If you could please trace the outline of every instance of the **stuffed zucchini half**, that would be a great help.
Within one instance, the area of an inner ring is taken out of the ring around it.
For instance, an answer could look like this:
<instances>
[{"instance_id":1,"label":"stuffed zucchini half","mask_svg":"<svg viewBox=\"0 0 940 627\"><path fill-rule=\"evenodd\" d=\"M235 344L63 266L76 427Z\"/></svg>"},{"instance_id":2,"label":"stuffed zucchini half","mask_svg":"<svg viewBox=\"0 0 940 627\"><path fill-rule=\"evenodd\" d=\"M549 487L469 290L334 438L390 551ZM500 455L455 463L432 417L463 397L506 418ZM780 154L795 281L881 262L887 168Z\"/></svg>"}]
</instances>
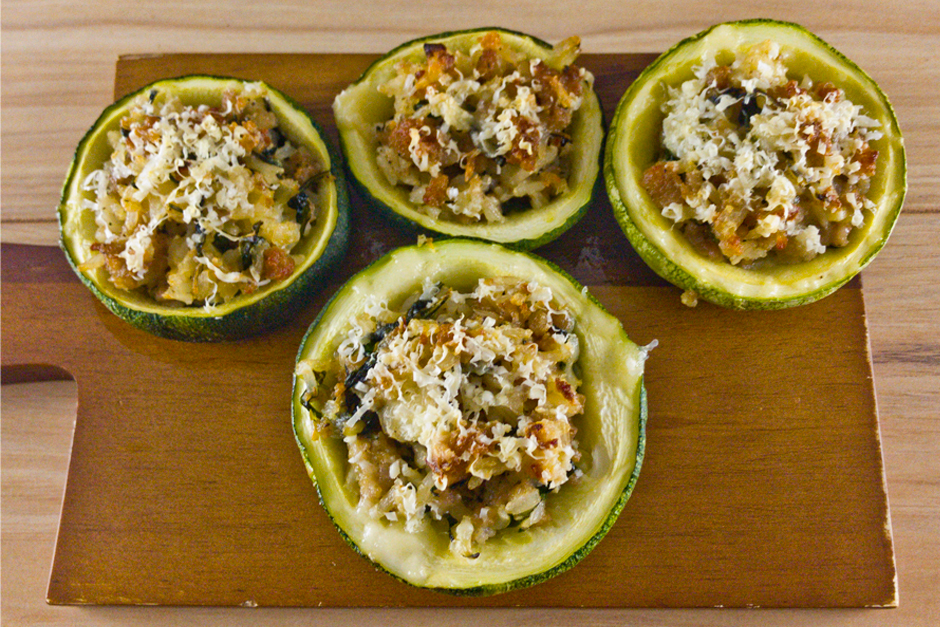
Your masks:
<instances>
[{"instance_id":1,"label":"stuffed zucchini half","mask_svg":"<svg viewBox=\"0 0 940 627\"><path fill-rule=\"evenodd\" d=\"M497 29L480 29L436 35L405 43L370 66L360 79L336 97L333 108L347 162L356 183L367 198L394 221L432 233L491 241L527 250L547 243L575 224L589 206L599 172L603 127L602 112L590 73L574 64L580 49L577 36L553 46L528 35Z\"/></svg>"},{"instance_id":2,"label":"stuffed zucchini half","mask_svg":"<svg viewBox=\"0 0 940 627\"><path fill-rule=\"evenodd\" d=\"M888 99L866 72L803 27L766 19L720 24L676 45L646 69L624 95L615 115L606 146L605 179L616 217L634 248L659 275L685 290L683 300L702 298L728 308L776 309L812 302L833 292L866 266L885 244L902 207L906 186L905 151L900 129Z\"/></svg>"},{"instance_id":3,"label":"stuffed zucchini half","mask_svg":"<svg viewBox=\"0 0 940 627\"><path fill-rule=\"evenodd\" d=\"M495 594L538 583L573 566L598 543L619 515L637 480L645 445L646 403L642 377L647 350L630 342L619 322L569 277L543 260L493 244L454 239L393 251L351 279L334 297L310 328L299 351L293 387L293 426L302 456L324 506L342 535L358 552L395 577L412 585L462 595Z\"/></svg>"},{"instance_id":4,"label":"stuffed zucchini half","mask_svg":"<svg viewBox=\"0 0 940 627\"><path fill-rule=\"evenodd\" d=\"M250 336L291 319L293 312L307 302L320 280L344 254L348 235L348 199L341 168L311 117L284 94L262 83L204 76L191 76L157 82L127 96L105 110L79 144L65 183L58 211L63 251L81 280L111 311L135 326L168 339L214 341Z\"/></svg>"}]
</instances>

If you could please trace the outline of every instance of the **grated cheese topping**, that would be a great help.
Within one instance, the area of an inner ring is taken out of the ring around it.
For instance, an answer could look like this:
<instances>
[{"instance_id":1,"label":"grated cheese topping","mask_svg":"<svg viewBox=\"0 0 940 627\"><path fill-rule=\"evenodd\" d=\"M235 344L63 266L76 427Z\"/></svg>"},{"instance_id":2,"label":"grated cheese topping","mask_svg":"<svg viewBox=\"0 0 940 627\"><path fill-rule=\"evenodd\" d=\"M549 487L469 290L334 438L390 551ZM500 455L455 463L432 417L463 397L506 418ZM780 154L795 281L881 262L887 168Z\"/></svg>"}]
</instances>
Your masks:
<instances>
[{"instance_id":1,"label":"grated cheese topping","mask_svg":"<svg viewBox=\"0 0 940 627\"><path fill-rule=\"evenodd\" d=\"M591 90L593 75L569 63L576 57L580 41L573 37L558 44L547 61L528 57L505 46L498 32L484 34L468 52L447 49L443 44L425 44L425 62L402 61L396 68L396 74L377 89L394 100L394 118L376 128L377 162L388 182L409 188L411 201L430 216L463 223L502 221L514 198L519 208L539 207L566 191L571 148L569 128L573 114L581 107L585 90ZM560 71L549 66L565 66Z\"/></svg>"},{"instance_id":2,"label":"grated cheese topping","mask_svg":"<svg viewBox=\"0 0 940 627\"><path fill-rule=\"evenodd\" d=\"M171 93L155 89L138 97L120 122L120 129L107 135L113 152L101 168L90 173L83 182L83 209L93 214L97 228L90 258L81 266L86 272L103 267L109 279L119 289L140 291L166 304L203 306L209 310L241 294L248 294L269 283L287 278L302 259L289 254L314 223L321 200L316 185L323 167L306 147L298 147L281 134L262 84L256 83L224 92L220 107L185 105Z\"/></svg>"},{"instance_id":3,"label":"grated cheese topping","mask_svg":"<svg viewBox=\"0 0 940 627\"><path fill-rule=\"evenodd\" d=\"M579 452L572 420L583 411L584 398L576 391L580 383L574 371L580 350L572 316L555 304L551 290L536 284L501 278L481 280L472 292L462 293L428 282L405 313L391 311L375 301L353 322L332 363L299 362L296 374L305 386L302 398L317 436L342 438L346 445L351 472L360 489L360 508L374 517L403 522L406 529L415 531L434 521L444 521L450 526L452 552L472 557L486 540L512 523L527 527L548 519L542 498L578 475Z\"/></svg>"},{"instance_id":4,"label":"grated cheese topping","mask_svg":"<svg viewBox=\"0 0 940 627\"><path fill-rule=\"evenodd\" d=\"M881 137L877 121L867 116L832 83L815 84L807 75L798 81L787 75L786 56L775 42L768 41L743 50L730 65L719 65L711 58L695 69L695 77L677 86L667 86L662 135L663 158L644 172L643 185L666 217L682 229L693 245L708 257L747 265L769 256L785 262L807 261L831 247L846 246L852 231L862 225L875 206L866 196L876 169L877 152L870 145Z\"/></svg>"}]
</instances>

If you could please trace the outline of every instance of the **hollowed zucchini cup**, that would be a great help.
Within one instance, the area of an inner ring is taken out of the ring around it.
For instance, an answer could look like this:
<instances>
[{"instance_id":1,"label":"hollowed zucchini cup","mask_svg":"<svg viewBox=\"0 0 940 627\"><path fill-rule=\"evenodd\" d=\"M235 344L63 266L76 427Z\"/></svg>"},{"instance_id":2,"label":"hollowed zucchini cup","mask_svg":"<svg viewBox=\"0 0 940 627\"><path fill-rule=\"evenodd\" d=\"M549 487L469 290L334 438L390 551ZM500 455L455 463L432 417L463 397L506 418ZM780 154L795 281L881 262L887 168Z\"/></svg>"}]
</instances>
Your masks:
<instances>
[{"instance_id":1,"label":"hollowed zucchini cup","mask_svg":"<svg viewBox=\"0 0 940 627\"><path fill-rule=\"evenodd\" d=\"M546 496L548 522L522 531L517 527L506 528L485 543L476 557L462 557L450 552L447 524L436 520L420 533L406 532L403 520L374 519L357 508L359 493L355 482L350 480L346 446L339 437L314 437L311 416L301 402L305 384L295 376L293 396L293 426L302 457L322 503L339 532L355 550L394 577L411 585L459 595L488 595L537 584L568 569L586 556L614 524L637 481L645 448L646 402L643 373L646 351L629 340L618 320L609 314L569 276L552 265L532 255L481 242L455 239L394 250L352 278L333 298L310 327L299 350L298 360L329 361L346 334L350 320L362 311L372 295L386 301L391 309L399 307L410 295L421 292L426 277L462 291L471 291L481 277L514 277L552 288L555 299L573 314L581 351L578 363L582 384L578 391L586 397L583 415L574 419L582 458L577 465L585 475L562 485L558 492Z\"/></svg>"},{"instance_id":2,"label":"hollowed zucchini cup","mask_svg":"<svg viewBox=\"0 0 940 627\"><path fill-rule=\"evenodd\" d=\"M79 266L93 255L96 226L93 211L82 209L82 201L93 197L81 187L87 176L111 156L107 132L116 130L136 97L155 90L178 96L184 105L220 106L225 89L243 87L248 81L210 76L188 76L158 81L124 97L106 109L78 145L64 185L58 212L62 247L70 264L80 279L107 308L132 325L159 336L185 341L215 341L237 339L253 335L291 320L295 312L313 297L322 280L345 253L349 231L348 199L340 160L325 140L319 127L301 106L276 89L264 85L271 111L276 115L279 130L297 146L307 146L333 176L321 184L327 186L325 205L320 208L316 221L290 253L304 257L288 277L261 287L251 294L241 294L220 305L209 307L167 305L142 292L119 289L109 281L106 269L81 270Z\"/></svg>"},{"instance_id":3,"label":"hollowed zucchini cup","mask_svg":"<svg viewBox=\"0 0 940 627\"><path fill-rule=\"evenodd\" d=\"M468 52L486 32L497 32L505 45L546 62L551 67L552 45L529 35L496 28L482 28L472 30L444 33L407 42L373 63L358 80L336 97L333 107L342 147L355 184L372 205L392 221L411 229L436 235L480 239L527 250L549 243L571 227L583 216L591 203L600 169L600 158L603 139L603 114L599 100L593 88L585 92L582 105L576 112L569 127L572 145L568 190L541 207L508 212L504 221L465 224L432 217L416 209L405 187L392 185L377 165L375 128L393 117L393 100L376 89L395 75L395 65L404 60L417 62L425 60L424 44L444 44L448 49Z\"/></svg>"},{"instance_id":4,"label":"hollowed zucchini cup","mask_svg":"<svg viewBox=\"0 0 940 627\"><path fill-rule=\"evenodd\" d=\"M694 292L698 297L725 307L743 309L776 309L809 303L830 294L852 278L871 261L887 241L901 209L906 189L906 172L904 144L895 114L885 94L861 68L816 36L796 24L767 20L751 20L717 25L676 45L653 62L628 89L618 106L607 139L604 167L606 186L618 223L634 248L657 274L684 290ZM828 250L809 261L800 263L760 263L751 268L734 266L725 260L710 260L695 250L677 227L663 215L642 185L643 172L659 159L666 86L676 86L693 77L693 69L711 56L727 64L738 49L769 40L777 41L788 64L788 77L800 81L806 74L817 84L828 81L843 89L847 98L863 108L863 113L880 121L883 137L871 144L878 152L877 169L868 194L876 209L866 213L864 224L852 232L847 246Z\"/></svg>"}]
</instances>

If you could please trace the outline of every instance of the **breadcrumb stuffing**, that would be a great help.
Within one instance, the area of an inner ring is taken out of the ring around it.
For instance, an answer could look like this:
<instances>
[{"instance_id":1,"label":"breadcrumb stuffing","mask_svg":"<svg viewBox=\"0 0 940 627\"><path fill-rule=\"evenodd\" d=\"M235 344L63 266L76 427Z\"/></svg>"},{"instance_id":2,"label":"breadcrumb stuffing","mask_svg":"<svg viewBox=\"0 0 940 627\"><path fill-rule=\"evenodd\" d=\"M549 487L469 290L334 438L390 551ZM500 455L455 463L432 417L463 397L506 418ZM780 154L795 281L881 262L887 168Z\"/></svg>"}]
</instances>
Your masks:
<instances>
[{"instance_id":1,"label":"breadcrumb stuffing","mask_svg":"<svg viewBox=\"0 0 940 627\"><path fill-rule=\"evenodd\" d=\"M593 75L572 64L580 48L576 36L559 43L545 61L528 57L506 45L498 32L487 32L468 52L436 43L424 44L425 61L403 61L397 66L395 75L377 89L394 100L394 117L376 128L378 166L390 183L408 188L410 199L424 214L462 224L503 221L508 211L540 207L566 191L572 145L571 122L593 84Z\"/></svg>"},{"instance_id":2,"label":"breadcrumb stuffing","mask_svg":"<svg viewBox=\"0 0 940 627\"><path fill-rule=\"evenodd\" d=\"M677 86L667 87L668 96L663 106L662 158L644 171L643 186L665 216L681 230L695 249L707 257L747 266L766 258L792 263L810 260L830 248L848 245L852 232L862 226L875 207L866 195L876 170L878 153L871 144L882 137L878 124L831 82L815 83L808 77L791 77L786 64L786 55L775 42L767 41L743 50L728 66L707 58L693 78Z\"/></svg>"},{"instance_id":3,"label":"breadcrumb stuffing","mask_svg":"<svg viewBox=\"0 0 940 627\"><path fill-rule=\"evenodd\" d=\"M103 268L110 282L120 289L138 291L163 303L211 308L292 275L297 261L290 253L315 221L322 202L317 184L324 167L308 149L294 144L281 134L262 83L226 90L218 107L185 105L169 91L154 89L137 97L108 139L112 152L101 168L90 173L83 182L83 210L92 213L97 229L89 258L80 266L83 272Z\"/></svg>"},{"instance_id":4,"label":"breadcrumb stuffing","mask_svg":"<svg viewBox=\"0 0 940 627\"><path fill-rule=\"evenodd\" d=\"M580 349L572 316L555 303L551 290L534 283L501 278L481 280L472 292L462 293L429 281L402 311L391 311L382 303L373 303L353 323L336 352L338 359L330 365L301 361L295 374L304 382L303 403L309 413L312 431L323 437L342 438L346 445L351 472L360 489L359 508L374 517L399 522L410 532L436 522L450 528L452 552L471 558L496 533L514 524L526 528L548 521L544 498L580 474L576 464L580 458L573 420L583 412L584 397L577 392L580 382L575 371Z\"/></svg>"}]
</instances>

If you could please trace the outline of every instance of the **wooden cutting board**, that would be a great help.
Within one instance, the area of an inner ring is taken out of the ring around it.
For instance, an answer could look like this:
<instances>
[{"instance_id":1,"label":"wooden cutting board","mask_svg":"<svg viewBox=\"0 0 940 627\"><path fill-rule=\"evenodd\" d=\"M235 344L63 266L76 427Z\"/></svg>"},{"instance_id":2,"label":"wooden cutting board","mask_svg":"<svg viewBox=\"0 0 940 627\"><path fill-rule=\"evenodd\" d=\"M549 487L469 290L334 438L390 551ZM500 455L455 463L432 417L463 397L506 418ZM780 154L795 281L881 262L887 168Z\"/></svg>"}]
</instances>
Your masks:
<instances>
[{"instance_id":1,"label":"wooden cutting board","mask_svg":"<svg viewBox=\"0 0 940 627\"><path fill-rule=\"evenodd\" d=\"M73 276L58 248L2 246L2 382L74 376L79 396L72 454L47 599L54 604L141 604L277 606L856 607L897 605L897 586L863 297L859 279L819 303L782 312L732 312L704 304L692 310L679 304L679 291L657 279L630 249L602 191L585 220L539 252L575 275L619 319L635 342L660 341L647 364L649 419L646 459L634 493L613 529L590 555L571 571L536 587L495 597L466 599L411 588L374 569L343 542L318 503L296 447L290 425L291 372L303 332L331 293L349 276L391 248L414 241L371 215L357 196L352 195L354 228L351 248L335 278L298 318L266 337L204 346L164 340L134 329L109 313ZM156 79L191 73L223 74L265 80L305 105L335 141L331 99L376 57L367 55L159 55L121 58L116 66L116 97ZM618 99L652 55L586 55L582 61L595 75L608 120Z\"/></svg>"}]
</instances>

